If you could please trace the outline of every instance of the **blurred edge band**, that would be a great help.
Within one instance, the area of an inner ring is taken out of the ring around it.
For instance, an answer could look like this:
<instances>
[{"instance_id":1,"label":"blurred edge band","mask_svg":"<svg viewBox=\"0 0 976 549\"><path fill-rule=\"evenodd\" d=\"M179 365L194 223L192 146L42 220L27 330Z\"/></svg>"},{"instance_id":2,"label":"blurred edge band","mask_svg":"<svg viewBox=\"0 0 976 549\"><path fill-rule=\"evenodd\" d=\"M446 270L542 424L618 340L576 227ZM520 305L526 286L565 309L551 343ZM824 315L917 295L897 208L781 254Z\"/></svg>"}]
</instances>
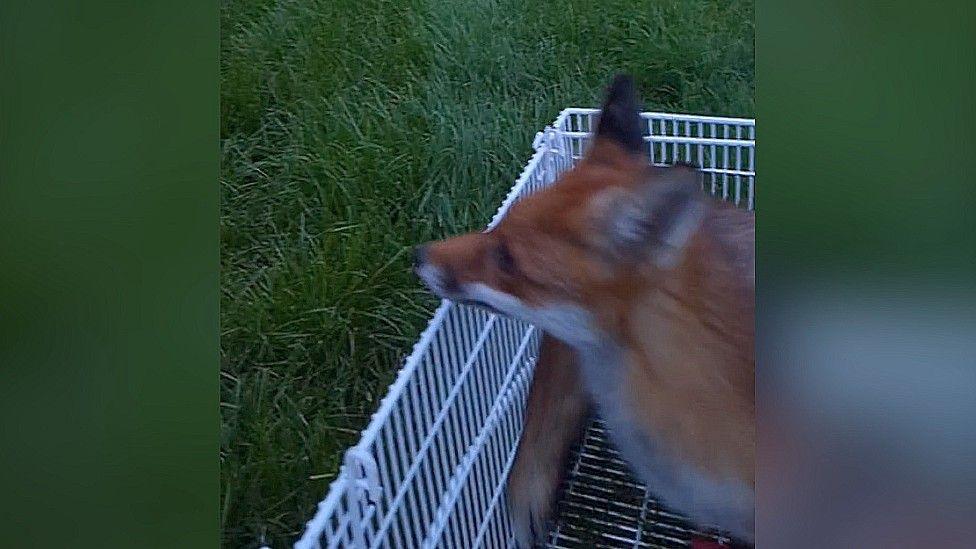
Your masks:
<instances>
[{"instance_id":1,"label":"blurred edge band","mask_svg":"<svg viewBox=\"0 0 976 549\"><path fill-rule=\"evenodd\" d=\"M968 153L975 141L976 50L972 47L976 9L967 2L938 2L924 7L912 2L763 2L757 8L757 117L762 146L762 189L758 194L758 328L757 399L759 423L757 545L761 547L966 547L976 534L976 421L976 214L976 157Z\"/></svg>"},{"instance_id":2,"label":"blurred edge band","mask_svg":"<svg viewBox=\"0 0 976 549\"><path fill-rule=\"evenodd\" d=\"M216 2L25 2L14 0L0 3L0 343L0 468L4 545L27 547L211 547L218 544L218 193L218 23Z\"/></svg>"}]
</instances>

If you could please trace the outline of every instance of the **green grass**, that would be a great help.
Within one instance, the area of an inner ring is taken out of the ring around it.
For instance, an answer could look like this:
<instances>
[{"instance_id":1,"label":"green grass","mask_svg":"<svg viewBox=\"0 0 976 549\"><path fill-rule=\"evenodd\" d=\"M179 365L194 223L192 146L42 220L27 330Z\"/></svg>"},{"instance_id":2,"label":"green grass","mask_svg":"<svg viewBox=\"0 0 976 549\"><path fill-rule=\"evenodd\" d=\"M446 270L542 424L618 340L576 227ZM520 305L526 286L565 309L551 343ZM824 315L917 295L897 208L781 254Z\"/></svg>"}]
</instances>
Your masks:
<instances>
[{"instance_id":1,"label":"green grass","mask_svg":"<svg viewBox=\"0 0 976 549\"><path fill-rule=\"evenodd\" d=\"M408 249L418 242L484 226L529 156L532 135L566 106L598 106L601 92L613 73L624 70L637 76L648 109L723 115L754 115L754 34L752 1L539 1L491 0L443 2L428 0L224 0L221 5L221 278L221 522L225 547L253 547L263 541L280 548L292 543L336 473L343 449L355 441L435 305L408 272Z\"/></svg>"}]
</instances>

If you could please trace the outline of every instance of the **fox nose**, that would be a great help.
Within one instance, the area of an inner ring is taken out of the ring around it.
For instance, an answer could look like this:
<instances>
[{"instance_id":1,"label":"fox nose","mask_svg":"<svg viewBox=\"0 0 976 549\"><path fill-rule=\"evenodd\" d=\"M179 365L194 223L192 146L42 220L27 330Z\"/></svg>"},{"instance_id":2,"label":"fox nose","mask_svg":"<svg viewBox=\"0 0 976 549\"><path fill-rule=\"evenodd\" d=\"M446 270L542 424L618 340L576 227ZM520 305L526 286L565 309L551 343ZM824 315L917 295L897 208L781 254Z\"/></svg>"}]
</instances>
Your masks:
<instances>
[{"instance_id":1,"label":"fox nose","mask_svg":"<svg viewBox=\"0 0 976 549\"><path fill-rule=\"evenodd\" d=\"M415 268L418 268L426 262L427 257L428 245L418 245L413 250L413 264Z\"/></svg>"}]
</instances>

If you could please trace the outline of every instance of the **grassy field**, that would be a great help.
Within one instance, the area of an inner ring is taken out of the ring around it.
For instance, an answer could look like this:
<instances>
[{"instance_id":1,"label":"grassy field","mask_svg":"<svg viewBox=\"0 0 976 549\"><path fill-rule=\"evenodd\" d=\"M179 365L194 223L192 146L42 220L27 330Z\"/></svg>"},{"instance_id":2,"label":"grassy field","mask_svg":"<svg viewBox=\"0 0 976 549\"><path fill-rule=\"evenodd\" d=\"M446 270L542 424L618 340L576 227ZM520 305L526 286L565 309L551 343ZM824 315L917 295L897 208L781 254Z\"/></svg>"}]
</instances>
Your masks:
<instances>
[{"instance_id":1,"label":"grassy field","mask_svg":"<svg viewBox=\"0 0 976 549\"><path fill-rule=\"evenodd\" d=\"M751 117L754 113L754 34L752 1L484 0L224 0L221 4L221 278L221 520L224 547L289 546L334 477L343 449L355 441L436 303L423 292L408 270L408 250L418 242L484 226L529 156L532 135L566 106L594 106L613 71L629 71L638 78L648 109Z\"/></svg>"}]
</instances>

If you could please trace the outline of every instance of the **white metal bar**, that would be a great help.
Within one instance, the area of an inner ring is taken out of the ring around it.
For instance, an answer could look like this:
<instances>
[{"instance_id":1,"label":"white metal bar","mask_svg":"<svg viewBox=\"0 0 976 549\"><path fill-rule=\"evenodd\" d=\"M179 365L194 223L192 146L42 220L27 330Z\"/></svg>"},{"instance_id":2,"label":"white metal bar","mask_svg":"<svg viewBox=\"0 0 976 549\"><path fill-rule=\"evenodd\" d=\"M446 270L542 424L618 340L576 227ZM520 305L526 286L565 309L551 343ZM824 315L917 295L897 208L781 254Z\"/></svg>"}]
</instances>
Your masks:
<instances>
[{"instance_id":1,"label":"white metal bar","mask_svg":"<svg viewBox=\"0 0 976 549\"><path fill-rule=\"evenodd\" d=\"M474 359L487 339L495 323L497 317L493 315L484 329L468 360L460 377L465 378L471 371L474 364ZM406 488L417 473L421 462L415 461L407 472L404 479L401 483L403 486L391 503L391 508L396 507L408 491ZM465 386L463 379L459 379L440 412L435 423L438 427L442 423L451 405L456 399L461 390ZM381 524L377 534L381 538L389 526L389 515ZM430 436L423 443L420 449L413 455L419 456L428 450L430 442Z\"/></svg>"},{"instance_id":2,"label":"white metal bar","mask_svg":"<svg viewBox=\"0 0 976 549\"><path fill-rule=\"evenodd\" d=\"M429 346L437 330L440 326L449 309L453 304L446 300L442 300L432 319L424 331L394 382L389 388L387 393L381 402L379 409L363 432L361 440L357 446L365 449L372 444L379 431L387 421L394 408L400 404L398 399L412 378L413 374L420 365L420 358Z\"/></svg>"},{"instance_id":3,"label":"white metal bar","mask_svg":"<svg viewBox=\"0 0 976 549\"><path fill-rule=\"evenodd\" d=\"M755 141L746 139L719 138L711 137L706 138L665 135L647 135L642 137L643 141L664 144L691 144L718 147L755 147ZM577 138L582 138L591 137L591 135L584 132L563 132L566 136ZM667 156L662 153L663 158Z\"/></svg>"},{"instance_id":4,"label":"white metal bar","mask_svg":"<svg viewBox=\"0 0 976 549\"><path fill-rule=\"evenodd\" d=\"M722 196L723 200L727 200L729 195L728 188L728 174L722 174L722 180L723 192ZM729 146L723 146L723 161L722 168L729 169ZM723 125L723 138L728 139L729 137L729 125Z\"/></svg>"},{"instance_id":5,"label":"white metal bar","mask_svg":"<svg viewBox=\"0 0 976 549\"><path fill-rule=\"evenodd\" d=\"M677 163L679 156L678 151L679 145L673 138L669 142L673 143L672 148L672 163ZM672 119L672 136L678 136L678 125L679 121Z\"/></svg>"},{"instance_id":6,"label":"white metal bar","mask_svg":"<svg viewBox=\"0 0 976 549\"><path fill-rule=\"evenodd\" d=\"M709 166L711 168L717 168L717 148L718 144L714 142L708 143L711 152ZM715 123L709 124L710 132L713 142L717 136L717 127ZM716 191L716 182L717 180L714 171L711 175L711 191L714 195Z\"/></svg>"},{"instance_id":7,"label":"white metal bar","mask_svg":"<svg viewBox=\"0 0 976 549\"><path fill-rule=\"evenodd\" d=\"M483 442L488 437L492 430L489 426L494 427L502 410L501 404L507 401L508 393L497 396L488 414L485 425L476 442ZM462 461L461 469L455 476L459 484L467 478L474 463L475 450L482 446L472 443L471 449ZM535 328L530 328L517 352L517 357L521 357L531 339L531 331ZM435 528L428 536L428 540L437 540L444 525L440 524L439 529L435 524ZM442 503L441 508L449 510L457 498L457 493L450 499ZM513 368L506 376L503 386L508 386L516 372Z\"/></svg>"},{"instance_id":8,"label":"white metal bar","mask_svg":"<svg viewBox=\"0 0 976 549\"><path fill-rule=\"evenodd\" d=\"M742 180L740 175L734 175L735 189L735 204L739 205L741 201ZM742 165L742 151L741 147L735 147L735 161L736 171L741 171ZM737 140L741 138L741 126L737 126L735 131Z\"/></svg>"},{"instance_id":9,"label":"white metal bar","mask_svg":"<svg viewBox=\"0 0 976 549\"><path fill-rule=\"evenodd\" d=\"M349 480L344 474L344 466L341 465L339 475L330 485L327 497L317 505L317 513L306 524L305 532L295 546L310 549L319 547L318 538L325 529L331 517L330 512L334 510L345 493Z\"/></svg>"},{"instance_id":10,"label":"white metal bar","mask_svg":"<svg viewBox=\"0 0 976 549\"><path fill-rule=\"evenodd\" d=\"M685 161L691 163L691 143L685 143ZM691 137L691 130L690 132L691 122L689 121L684 121L684 132L685 136Z\"/></svg>"},{"instance_id":11,"label":"white metal bar","mask_svg":"<svg viewBox=\"0 0 976 549\"><path fill-rule=\"evenodd\" d=\"M749 171L741 171L733 169L711 168L700 168L699 171L712 174L721 175L723 174L745 176L754 176L756 173ZM667 167L669 164L655 163L654 166Z\"/></svg>"},{"instance_id":12,"label":"white metal bar","mask_svg":"<svg viewBox=\"0 0 976 549\"><path fill-rule=\"evenodd\" d=\"M755 119L728 117L700 115L677 113L651 112L643 112L639 114L643 118L656 118L668 120L685 120L693 122L700 122L749 126L755 124ZM573 114L596 115L602 112L597 108L567 108L561 113Z\"/></svg>"}]
</instances>

